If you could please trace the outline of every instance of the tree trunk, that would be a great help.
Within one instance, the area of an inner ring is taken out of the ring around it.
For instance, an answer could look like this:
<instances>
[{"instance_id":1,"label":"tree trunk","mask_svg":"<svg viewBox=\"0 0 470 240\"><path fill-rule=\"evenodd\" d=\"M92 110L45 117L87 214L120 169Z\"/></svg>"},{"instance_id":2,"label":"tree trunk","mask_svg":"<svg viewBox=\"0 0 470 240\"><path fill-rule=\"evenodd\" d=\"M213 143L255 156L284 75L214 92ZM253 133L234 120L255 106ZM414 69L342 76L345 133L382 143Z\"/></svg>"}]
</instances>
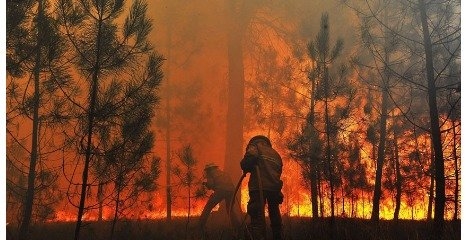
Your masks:
<instances>
[{"instance_id":1,"label":"tree trunk","mask_svg":"<svg viewBox=\"0 0 470 240\"><path fill-rule=\"evenodd\" d=\"M435 180L434 175L435 177L434 162L435 162L434 158L435 158L433 149L434 149L431 145L431 160L430 158L431 163L430 170L429 169L430 179L429 196L428 200L427 219L427 220L431 220L432 218L432 213L434 200L435 186Z\"/></svg>"},{"instance_id":2,"label":"tree trunk","mask_svg":"<svg viewBox=\"0 0 470 240\"><path fill-rule=\"evenodd\" d=\"M171 93L170 80L170 76L171 69L169 60L167 60L166 73L166 86L167 90L166 105L166 115L167 119L166 124L166 219L168 222L171 221L172 204L171 187L171 110L170 103ZM168 36L167 34L168 59L171 59L171 27L169 22L168 25Z\"/></svg>"},{"instance_id":3,"label":"tree trunk","mask_svg":"<svg viewBox=\"0 0 470 240\"><path fill-rule=\"evenodd\" d=\"M318 191L316 171L316 168L314 163L312 159L310 162L310 191L311 199L312 215L312 219L314 220L318 219L319 214L318 209Z\"/></svg>"},{"instance_id":4,"label":"tree trunk","mask_svg":"<svg viewBox=\"0 0 470 240\"><path fill-rule=\"evenodd\" d=\"M116 224L118 220L118 215L119 205L120 195L121 189L120 191L120 186L116 186L118 187L116 188L118 192L117 193L115 204L114 218L113 219L111 230L110 236L110 240L113 240L115 229Z\"/></svg>"},{"instance_id":5,"label":"tree trunk","mask_svg":"<svg viewBox=\"0 0 470 240\"><path fill-rule=\"evenodd\" d=\"M364 190L361 189L362 206L362 215L364 219L365 217L365 203L364 194Z\"/></svg>"},{"instance_id":6,"label":"tree trunk","mask_svg":"<svg viewBox=\"0 0 470 240\"><path fill-rule=\"evenodd\" d=\"M188 207L187 205L188 209L187 215L186 230L186 236L188 235L189 231L188 232L189 228L190 219L191 205L191 184L192 186L191 181L188 185ZM190 171L189 166L187 170L188 172Z\"/></svg>"},{"instance_id":7,"label":"tree trunk","mask_svg":"<svg viewBox=\"0 0 470 240\"><path fill-rule=\"evenodd\" d=\"M319 217L318 203L318 193L319 193L318 189L320 181L317 181L317 165L318 161L317 156L313 151L314 147L313 145L314 143L312 139L309 145L310 160L309 164L310 172L310 188L311 186L310 192L311 196L312 214L312 219L315 220ZM315 116L314 108L315 104L315 80L311 79L311 91L310 112L310 116L308 120L308 128L310 128L309 133L313 133L314 130Z\"/></svg>"},{"instance_id":8,"label":"tree trunk","mask_svg":"<svg viewBox=\"0 0 470 240\"><path fill-rule=\"evenodd\" d=\"M34 199L36 168L38 157L38 136L39 122L40 92L39 87L41 64L41 55L42 41L40 36L42 29L42 22L44 18L44 8L43 1L39 1L38 6L37 28L36 39L37 43L36 48L36 56L34 70L34 90L33 113L33 119L32 140L28 178L28 183L21 224L19 231L19 240L28 239Z\"/></svg>"},{"instance_id":9,"label":"tree trunk","mask_svg":"<svg viewBox=\"0 0 470 240\"><path fill-rule=\"evenodd\" d=\"M98 220L100 223L103 219L103 184L100 179L100 181L98 185L98 192L97 194L99 207L98 205Z\"/></svg>"},{"instance_id":10,"label":"tree trunk","mask_svg":"<svg viewBox=\"0 0 470 240\"><path fill-rule=\"evenodd\" d=\"M379 221L379 207L381 195L381 187L383 166L385 157L385 149L386 131L387 117L388 101L388 97L385 86L382 86L382 101L380 123L380 134L378 150L377 166L375 180L373 199L373 206L371 220L375 221Z\"/></svg>"},{"instance_id":11,"label":"tree trunk","mask_svg":"<svg viewBox=\"0 0 470 240\"><path fill-rule=\"evenodd\" d=\"M396 179L396 184L395 182L396 187L396 191L395 202L396 204L394 212L394 220L398 222L401 203L402 187L402 176L400 171L399 152L396 134L398 133L394 132L394 138L393 142L394 146L394 152Z\"/></svg>"},{"instance_id":12,"label":"tree trunk","mask_svg":"<svg viewBox=\"0 0 470 240\"><path fill-rule=\"evenodd\" d=\"M239 163L243 156L243 134L244 112L244 80L243 48L242 43L244 29L239 20L240 14L236 6L236 1L229 1L227 10L229 15L228 42L228 103L227 114L226 137L226 144L224 169L229 170L229 173L232 179L238 179L241 171L235 171L236 169L240 169Z\"/></svg>"},{"instance_id":13,"label":"tree trunk","mask_svg":"<svg viewBox=\"0 0 470 240\"><path fill-rule=\"evenodd\" d=\"M330 188L330 202L331 218L334 219L335 215L335 191L334 187L333 170L333 165L331 156L330 135L330 128L331 128L329 119L328 108L328 97L326 97L324 102L325 106L325 121L326 143L326 159L328 166L328 177ZM328 83L325 83L326 86L328 86ZM330 90L325 90L328 91Z\"/></svg>"},{"instance_id":14,"label":"tree trunk","mask_svg":"<svg viewBox=\"0 0 470 240\"><path fill-rule=\"evenodd\" d=\"M454 160L455 183L454 198L454 213L453 220L457 220L458 219L459 199L459 166L458 161L456 141L457 137L455 121L453 120L452 119L453 135L453 147L452 152Z\"/></svg>"},{"instance_id":15,"label":"tree trunk","mask_svg":"<svg viewBox=\"0 0 470 240\"><path fill-rule=\"evenodd\" d=\"M95 108L97 103L98 85L99 85L98 81L100 70L101 46L101 27L103 23L101 19L98 22L98 29L96 41L96 61L94 64L94 69L93 69L91 86L90 99L88 110L87 129L87 142L85 156L85 162L82 175L82 183L81 190L79 207L77 217L77 221L75 231L74 239L79 240L80 230L82 221L82 217L84 213L85 207L85 202L88 177L89 166L91 161L92 155L91 151L92 147L92 141L94 122Z\"/></svg>"},{"instance_id":16,"label":"tree trunk","mask_svg":"<svg viewBox=\"0 0 470 240\"><path fill-rule=\"evenodd\" d=\"M342 185L341 187L341 191L342 205L342 209L341 216L344 217L346 216L345 207L345 200L344 189ZM350 206L352 210L352 207L353 205ZM351 200L352 202L352 197Z\"/></svg>"},{"instance_id":17,"label":"tree trunk","mask_svg":"<svg viewBox=\"0 0 470 240\"><path fill-rule=\"evenodd\" d=\"M323 189L321 183L321 179L318 173L317 175L318 192L320 207L320 217L323 218L325 213L323 212L325 211L324 208Z\"/></svg>"},{"instance_id":18,"label":"tree trunk","mask_svg":"<svg viewBox=\"0 0 470 240\"><path fill-rule=\"evenodd\" d=\"M444 161L441 139L439 121L439 115L437 107L437 90L435 85L433 59L432 44L427 21L426 6L423 0L419 0L419 5L421 21L423 32L424 43L426 63L426 75L428 87L428 100L430 116L431 134L435 157L435 170L436 192L434 218L433 237L436 239L442 239L442 234L444 221L445 201L445 184Z\"/></svg>"}]
</instances>

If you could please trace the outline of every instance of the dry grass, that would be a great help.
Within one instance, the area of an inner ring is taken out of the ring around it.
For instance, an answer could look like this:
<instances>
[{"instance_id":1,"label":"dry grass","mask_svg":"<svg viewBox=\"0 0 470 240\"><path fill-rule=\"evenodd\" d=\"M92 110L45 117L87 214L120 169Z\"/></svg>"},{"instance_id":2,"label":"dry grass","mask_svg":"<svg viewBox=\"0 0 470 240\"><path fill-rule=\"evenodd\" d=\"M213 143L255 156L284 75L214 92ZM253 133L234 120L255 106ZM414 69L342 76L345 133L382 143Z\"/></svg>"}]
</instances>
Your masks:
<instances>
[{"instance_id":1,"label":"dry grass","mask_svg":"<svg viewBox=\"0 0 470 240\"><path fill-rule=\"evenodd\" d=\"M356 240L374 240L403 239L415 240L422 239L429 239L432 223L424 221L401 220L396 223L392 221L381 221L376 225L367 220L357 219L336 218L334 224L328 219L323 219L313 222L308 218L291 217L284 219L284 229L286 240L329 239ZM114 235L114 240L169 240L202 239L231 239L231 233L226 220L222 216L213 215L209 220L205 237L200 239L195 232L187 231L187 222L185 218L173 218L169 224L164 220L136 220L120 222ZM75 223L48 223L33 226L31 240L44 240L48 239L63 240L73 239ZM88 240L109 240L111 222L86 222L81 232L81 239ZM461 223L457 222L446 222L445 239L461 239L460 231ZM16 240L16 226L10 224L7 228L7 239ZM197 218L192 218L188 226L188 230L197 222Z\"/></svg>"}]
</instances>

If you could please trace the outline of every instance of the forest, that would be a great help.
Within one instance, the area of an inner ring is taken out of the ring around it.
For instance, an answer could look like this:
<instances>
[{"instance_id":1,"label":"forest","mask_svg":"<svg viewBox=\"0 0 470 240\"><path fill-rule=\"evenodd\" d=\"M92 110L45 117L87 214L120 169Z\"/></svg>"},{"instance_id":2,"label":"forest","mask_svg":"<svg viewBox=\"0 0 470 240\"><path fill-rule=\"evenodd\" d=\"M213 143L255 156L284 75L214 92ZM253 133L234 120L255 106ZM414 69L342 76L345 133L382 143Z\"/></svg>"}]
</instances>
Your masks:
<instances>
[{"instance_id":1,"label":"forest","mask_svg":"<svg viewBox=\"0 0 470 240\"><path fill-rule=\"evenodd\" d=\"M283 202L280 206L286 239L460 239L461 201L461 0L455 0L173 0L6 0L5 159L6 176L5 209L7 239L191 239L227 239L227 221L222 204L213 211L209 220L207 236L196 238L190 233L212 191L204 187L204 165L216 162L236 182L242 175L240 164L246 145L252 136L265 134L282 157ZM246 179L241 185L237 199L243 212L247 213L248 187Z\"/></svg>"}]
</instances>

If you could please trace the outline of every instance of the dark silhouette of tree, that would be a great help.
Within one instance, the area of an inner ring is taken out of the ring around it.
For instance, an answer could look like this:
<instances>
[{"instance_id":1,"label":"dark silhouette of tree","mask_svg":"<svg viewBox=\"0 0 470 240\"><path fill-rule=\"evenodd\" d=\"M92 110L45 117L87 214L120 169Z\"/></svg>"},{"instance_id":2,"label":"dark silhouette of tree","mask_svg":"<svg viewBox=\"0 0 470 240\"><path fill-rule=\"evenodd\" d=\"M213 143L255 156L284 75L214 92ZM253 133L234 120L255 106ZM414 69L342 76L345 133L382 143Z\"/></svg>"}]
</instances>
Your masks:
<instances>
[{"instance_id":1,"label":"dark silhouette of tree","mask_svg":"<svg viewBox=\"0 0 470 240\"><path fill-rule=\"evenodd\" d=\"M372 21L389 31L390 36L394 38L401 51L403 60L400 68L389 67L392 74L409 87L409 92L422 91L426 97L427 106L429 117L424 121L416 122L412 116L417 109L407 108L395 103L396 99L392 97L391 99L408 120L429 132L431 136L434 159L432 165L434 173L436 192L434 215L433 238L442 239L443 235L444 214L446 197L445 168L442 133L447 114L439 110L439 105L443 103L448 89L460 89L460 79L456 77L450 78L451 75L455 75L455 64L460 58L460 10L460 1L447 1L437 4L421 0L414 1L377 1L379 8L372 8L369 0L363 13L369 16ZM391 17L386 21L382 18L377 9L389 8ZM410 95L407 100L411 103L416 101ZM433 175L431 175L431 186L433 182ZM393 26L400 26L399 29ZM419 13L417 18L415 13Z\"/></svg>"},{"instance_id":2,"label":"dark silhouette of tree","mask_svg":"<svg viewBox=\"0 0 470 240\"><path fill-rule=\"evenodd\" d=\"M245 115L244 111L245 89L245 74L243 58L243 41L249 24L255 10L260 1L248 1L244 0L240 1L234 1L228 0L224 2L226 5L225 10L227 14L227 48L228 70L228 93L227 97L228 101L226 121L226 148L224 165L224 169L239 169L238 163L243 156L243 127ZM232 179L237 179L239 174L235 172L230 172Z\"/></svg>"},{"instance_id":3,"label":"dark silhouette of tree","mask_svg":"<svg viewBox=\"0 0 470 240\"><path fill-rule=\"evenodd\" d=\"M113 188L109 196L110 205L114 207L114 216L110 235L112 240L116 223L120 216L124 215L126 210L134 205L143 193L156 191L156 181L160 174L160 159L151 156L155 141L154 134L151 129L151 125L154 115L154 107L158 100L156 93L157 87L159 85L161 72L157 73L150 74L142 79L130 79L124 84L114 82L104 89L99 99L98 109L104 110L103 106L119 106L118 102L122 102L116 112L103 115L98 114L96 120L100 127L98 137L102 147L98 147L94 152L104 157L92 162L92 167L98 179L98 187L102 186L107 182L111 183ZM161 65L161 59L155 58L150 60L146 71L151 72L159 68L154 64Z\"/></svg>"},{"instance_id":4,"label":"dark silhouette of tree","mask_svg":"<svg viewBox=\"0 0 470 240\"><path fill-rule=\"evenodd\" d=\"M353 209L357 209L358 202L355 202L355 200L359 199L359 192L363 193L364 191L369 192L371 187L368 182L367 179L366 165L363 161L363 157L361 155L361 147L359 141L359 137L357 133L351 133L349 136L349 144L346 158L346 162L344 165L343 174L345 182L341 185L345 190L345 195L350 198L351 202L351 212L350 217L356 217L358 213Z\"/></svg>"},{"instance_id":5,"label":"dark silhouette of tree","mask_svg":"<svg viewBox=\"0 0 470 240\"><path fill-rule=\"evenodd\" d=\"M396 177L395 182L396 192L395 199L394 220L398 221L400 211L402 195L402 185L403 179L401 171L400 160L399 151L398 138L398 134L401 134L399 133L397 128L399 127L396 123L393 127L393 155L395 174Z\"/></svg>"},{"instance_id":6,"label":"dark silhouette of tree","mask_svg":"<svg viewBox=\"0 0 470 240\"><path fill-rule=\"evenodd\" d=\"M396 18L392 18L391 11L395 10L395 5L387 1L379 1L373 4L368 2L365 3L367 9L375 14L376 18L389 25L386 27L373 21L370 15L365 14L356 9L361 20L360 30L361 36L361 43L365 50L357 64L369 70L366 78L363 71L360 75L366 85L369 89L369 99L366 105L367 109L366 114L370 117L373 122L367 130L367 140L372 143L373 153L373 159L377 159L376 164L375 179L371 220L375 222L379 221L380 205L380 201L382 197L382 181L385 161L386 159L386 149L391 149L387 144L387 136L389 132L387 128L389 116L389 112L392 108L390 100L390 96L394 94L393 90L398 88L393 78L393 68L401 64L401 57L399 53L399 44L397 44L397 37L392 33L401 27L395 21ZM381 99L379 107L375 107L375 102L370 98L372 94ZM371 109L377 109L379 117L376 120L375 113ZM393 152L389 152L391 156L393 156Z\"/></svg>"},{"instance_id":7,"label":"dark silhouette of tree","mask_svg":"<svg viewBox=\"0 0 470 240\"><path fill-rule=\"evenodd\" d=\"M58 97L57 90L54 86L54 81L67 81L68 77L61 66L61 59L64 55L64 45L51 12L50 2L46 1L7 1L7 77L11 77L7 85L8 110L7 115L7 129L10 137L14 139L15 144L20 144L22 148L28 152L29 156L28 164L22 161L10 162L16 158L11 155L8 160L12 167L20 171L19 163L27 165L29 170L22 170L27 176L27 183L23 186L14 186L27 189L21 196L23 205L19 230L19 239L28 239L30 232L30 226L34 212L47 207L47 211L39 214L39 218L45 218L53 212L49 202L46 207L42 194L55 184L56 177L55 172L43 166L46 155L57 151L61 148L54 145L48 136L58 129L59 125L68 121L64 112L65 106L64 102ZM31 145L26 144L20 140L23 131L18 128L14 130L10 127L20 124L24 125L27 121L31 121L32 127L30 135ZM12 179L9 184L18 184ZM55 202L57 198L51 198L51 202Z\"/></svg>"},{"instance_id":8,"label":"dark silhouette of tree","mask_svg":"<svg viewBox=\"0 0 470 240\"><path fill-rule=\"evenodd\" d=\"M388 112L390 107L389 102L388 90L391 85L390 81L391 75L389 68L391 61L390 56L395 50L396 46L393 41L388 29L378 29L384 37L382 42L378 36L374 34L374 31L366 19L363 23L362 32L361 34L363 43L374 57L383 57L382 65L376 67L378 71L377 77L379 77L377 84L380 90L381 103L380 110L380 118L378 122L379 128L379 137L377 151L377 162L374 189L373 202L373 206L371 218L374 222L379 220L379 204L381 197L382 172L385 159L385 155ZM388 10L383 11L384 18L388 18Z\"/></svg>"},{"instance_id":9,"label":"dark silhouette of tree","mask_svg":"<svg viewBox=\"0 0 470 240\"><path fill-rule=\"evenodd\" d=\"M347 116L348 106L344 107L340 105L336 105L331 102L335 99L338 99L344 96L349 98L352 91L346 78L347 74L347 70L345 66L340 66L336 75L333 70L334 63L340 55L343 49L343 42L340 38L336 41L335 45L330 48L330 44L329 31L330 27L328 19L328 14L324 13L322 16L319 33L316 36L315 40L310 42L308 46L309 55L313 63L313 67L309 74L309 78L315 87L313 96L321 106L320 113L322 116L323 125L320 134L324 143L324 153L323 153L326 169L325 173L328 178L331 216L334 220L335 208L335 186L338 182L335 170L338 164L337 155L338 150L333 146L333 142L337 139L340 127L339 123L340 119Z\"/></svg>"},{"instance_id":10,"label":"dark silhouette of tree","mask_svg":"<svg viewBox=\"0 0 470 240\"><path fill-rule=\"evenodd\" d=\"M120 29L117 23L117 19L124 11L124 1L82 1L78 3L67 0L59 0L57 5L61 28L68 38L72 56L72 61L80 79L87 84L84 88L86 94L83 98L74 100L82 111L77 134L80 139L78 143L79 154L84 156L83 170L80 183L81 187L76 226L75 231L75 239L79 239L82 217L86 209L85 202L87 190L90 186L89 177L89 170L95 159L100 144L97 131L101 125L110 124L119 116L129 114L135 118L140 114L150 114L153 112L146 112L132 104L145 102L152 106L157 103L156 92L163 75L160 69L163 59L152 52L152 48L147 39L152 27L150 19L146 16L147 4L143 1L134 1L129 10L129 14L124 20ZM122 131L132 131L126 125L122 125ZM108 93L118 93L110 96L102 93L105 88ZM139 91L143 91L143 95L140 95ZM144 98L139 100L139 96Z\"/></svg>"},{"instance_id":11,"label":"dark silhouette of tree","mask_svg":"<svg viewBox=\"0 0 470 240\"><path fill-rule=\"evenodd\" d=\"M319 196L318 191L320 182L319 179L319 162L321 158L320 155L323 151L321 142L317 131L313 131L313 128L309 119L302 127L300 131L294 134L291 140L289 141L287 146L290 152L290 156L300 164L302 171L302 176L305 181L309 183L312 207L312 219L315 220L319 217L319 209L318 200Z\"/></svg>"},{"instance_id":12,"label":"dark silhouette of tree","mask_svg":"<svg viewBox=\"0 0 470 240\"><path fill-rule=\"evenodd\" d=\"M455 182L454 195L454 211L453 220L458 220L459 207L460 201L460 179L461 173L460 161L458 152L460 152L461 148L460 135L461 137L460 126L460 111L454 111L454 114L450 115L452 126L452 155L454 163L454 178ZM457 106L458 110L460 110L460 106Z\"/></svg>"},{"instance_id":13,"label":"dark silhouette of tree","mask_svg":"<svg viewBox=\"0 0 470 240\"><path fill-rule=\"evenodd\" d=\"M200 197L200 189L196 190L192 194L192 189L196 187L201 185L200 180L195 173L198 161L193 155L193 151L191 145L185 145L177 154L182 166L177 165L173 167L172 171L174 176L176 176L178 181L176 185L186 188L187 192L186 199L187 197L187 214L186 231L187 235L189 232L188 230L189 226L191 210L191 202L192 198Z\"/></svg>"},{"instance_id":14,"label":"dark silhouette of tree","mask_svg":"<svg viewBox=\"0 0 470 240\"><path fill-rule=\"evenodd\" d=\"M437 108L437 89L435 83L434 71L433 48L429 29L427 12L428 10L423 0L419 0L419 11L422 25L424 45L426 65L426 74L428 89L428 99L430 119L430 127L433 145L435 159L434 163L436 180L436 198L434 219L435 223L434 232L433 236L437 239L442 239L443 235L442 235L444 221L445 199L445 184L444 161L440 131L439 114Z\"/></svg>"}]
</instances>

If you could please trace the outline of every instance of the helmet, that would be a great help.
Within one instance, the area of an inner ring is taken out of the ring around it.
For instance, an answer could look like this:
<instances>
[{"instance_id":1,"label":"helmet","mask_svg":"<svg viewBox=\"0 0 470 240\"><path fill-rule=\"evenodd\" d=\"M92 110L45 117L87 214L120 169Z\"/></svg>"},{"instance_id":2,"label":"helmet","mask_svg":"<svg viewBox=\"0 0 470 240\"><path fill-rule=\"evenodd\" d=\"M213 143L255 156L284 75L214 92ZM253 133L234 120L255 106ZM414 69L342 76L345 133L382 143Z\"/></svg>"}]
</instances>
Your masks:
<instances>
[{"instance_id":1,"label":"helmet","mask_svg":"<svg viewBox=\"0 0 470 240\"><path fill-rule=\"evenodd\" d=\"M218 168L218 164L217 166L216 164L211 162L211 163L206 164L204 168L205 171L209 170L211 168Z\"/></svg>"},{"instance_id":2,"label":"helmet","mask_svg":"<svg viewBox=\"0 0 470 240\"><path fill-rule=\"evenodd\" d=\"M258 135L253 137L249 140L248 145L253 144L254 144L259 141L263 141L267 143L271 148L272 146L272 145L268 137L267 137L263 135Z\"/></svg>"}]
</instances>

